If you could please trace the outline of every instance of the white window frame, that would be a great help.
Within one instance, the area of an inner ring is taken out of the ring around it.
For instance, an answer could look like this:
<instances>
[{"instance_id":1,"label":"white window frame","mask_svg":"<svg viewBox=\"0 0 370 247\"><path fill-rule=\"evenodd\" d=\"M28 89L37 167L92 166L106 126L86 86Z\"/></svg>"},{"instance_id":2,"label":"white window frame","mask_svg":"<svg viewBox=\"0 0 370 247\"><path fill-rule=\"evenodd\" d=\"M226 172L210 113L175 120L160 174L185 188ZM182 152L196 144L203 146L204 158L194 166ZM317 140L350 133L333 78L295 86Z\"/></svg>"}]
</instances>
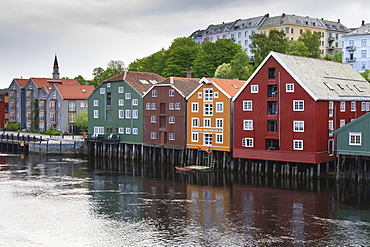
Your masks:
<instances>
[{"instance_id":1,"label":"white window frame","mask_svg":"<svg viewBox=\"0 0 370 247\"><path fill-rule=\"evenodd\" d=\"M216 102L216 112L218 113L222 113L223 111L223 102Z\"/></svg>"},{"instance_id":2,"label":"white window frame","mask_svg":"<svg viewBox=\"0 0 370 247\"><path fill-rule=\"evenodd\" d=\"M125 129L125 134L131 134L131 128L127 127Z\"/></svg>"},{"instance_id":3,"label":"white window frame","mask_svg":"<svg viewBox=\"0 0 370 247\"><path fill-rule=\"evenodd\" d=\"M223 134L221 133L216 133L216 143L218 144L222 144L223 142Z\"/></svg>"},{"instance_id":4,"label":"white window frame","mask_svg":"<svg viewBox=\"0 0 370 247\"><path fill-rule=\"evenodd\" d=\"M157 116L151 116L151 118L150 122L153 123L157 123Z\"/></svg>"},{"instance_id":5,"label":"white window frame","mask_svg":"<svg viewBox=\"0 0 370 247\"><path fill-rule=\"evenodd\" d=\"M192 133L192 142L198 142L199 138L199 137L198 133Z\"/></svg>"},{"instance_id":6,"label":"white window frame","mask_svg":"<svg viewBox=\"0 0 370 247\"><path fill-rule=\"evenodd\" d=\"M152 97L157 97L157 90L152 90Z\"/></svg>"},{"instance_id":7,"label":"white window frame","mask_svg":"<svg viewBox=\"0 0 370 247\"><path fill-rule=\"evenodd\" d=\"M211 127L211 118L204 118L203 121L203 127Z\"/></svg>"},{"instance_id":8,"label":"white window frame","mask_svg":"<svg viewBox=\"0 0 370 247\"><path fill-rule=\"evenodd\" d=\"M361 146L362 144L362 133L360 132L351 132L347 133L349 134L349 145L352 146ZM353 136L356 139L352 139ZM358 136L358 140L357 138Z\"/></svg>"},{"instance_id":9,"label":"white window frame","mask_svg":"<svg viewBox=\"0 0 370 247\"><path fill-rule=\"evenodd\" d=\"M304 121L293 121L293 131L296 132L304 132Z\"/></svg>"},{"instance_id":10,"label":"white window frame","mask_svg":"<svg viewBox=\"0 0 370 247\"><path fill-rule=\"evenodd\" d=\"M137 135L138 133L138 128L132 128L132 134Z\"/></svg>"},{"instance_id":11,"label":"white window frame","mask_svg":"<svg viewBox=\"0 0 370 247\"><path fill-rule=\"evenodd\" d=\"M293 111L304 111L304 100L293 100Z\"/></svg>"},{"instance_id":12,"label":"white window frame","mask_svg":"<svg viewBox=\"0 0 370 247\"><path fill-rule=\"evenodd\" d=\"M340 112L345 112L345 103L346 102L342 101L340 103Z\"/></svg>"},{"instance_id":13,"label":"white window frame","mask_svg":"<svg viewBox=\"0 0 370 247\"><path fill-rule=\"evenodd\" d=\"M243 130L253 130L253 120L243 120Z\"/></svg>"},{"instance_id":14,"label":"white window frame","mask_svg":"<svg viewBox=\"0 0 370 247\"><path fill-rule=\"evenodd\" d=\"M174 110L175 108L175 104L173 103L169 103L169 110Z\"/></svg>"},{"instance_id":15,"label":"white window frame","mask_svg":"<svg viewBox=\"0 0 370 247\"><path fill-rule=\"evenodd\" d=\"M219 93L218 92L214 92L214 98L219 98Z\"/></svg>"},{"instance_id":16,"label":"white window frame","mask_svg":"<svg viewBox=\"0 0 370 247\"><path fill-rule=\"evenodd\" d=\"M132 104L133 106L137 106L138 104L138 99L132 99Z\"/></svg>"},{"instance_id":17,"label":"white window frame","mask_svg":"<svg viewBox=\"0 0 370 247\"><path fill-rule=\"evenodd\" d=\"M124 128L123 127L119 127L118 130L118 134L124 134Z\"/></svg>"},{"instance_id":18,"label":"white window frame","mask_svg":"<svg viewBox=\"0 0 370 247\"><path fill-rule=\"evenodd\" d=\"M177 102L176 104L175 102L175 110L180 110L181 108L181 103Z\"/></svg>"},{"instance_id":19,"label":"white window frame","mask_svg":"<svg viewBox=\"0 0 370 247\"><path fill-rule=\"evenodd\" d=\"M118 99L118 105L120 106L124 106L124 99Z\"/></svg>"},{"instance_id":20,"label":"white window frame","mask_svg":"<svg viewBox=\"0 0 370 247\"><path fill-rule=\"evenodd\" d=\"M104 134L104 127L96 126L94 126L94 134Z\"/></svg>"},{"instance_id":21,"label":"white window frame","mask_svg":"<svg viewBox=\"0 0 370 247\"><path fill-rule=\"evenodd\" d=\"M99 118L99 110L94 110L94 118Z\"/></svg>"},{"instance_id":22,"label":"white window frame","mask_svg":"<svg viewBox=\"0 0 370 247\"><path fill-rule=\"evenodd\" d=\"M192 102L192 105L191 112L199 112L199 106L198 102Z\"/></svg>"},{"instance_id":23,"label":"white window frame","mask_svg":"<svg viewBox=\"0 0 370 247\"><path fill-rule=\"evenodd\" d=\"M131 93L126 93L125 95L125 99L131 99Z\"/></svg>"},{"instance_id":24,"label":"white window frame","mask_svg":"<svg viewBox=\"0 0 370 247\"><path fill-rule=\"evenodd\" d=\"M216 128L223 128L224 125L223 122L224 119L222 118L216 118Z\"/></svg>"},{"instance_id":25,"label":"white window frame","mask_svg":"<svg viewBox=\"0 0 370 247\"><path fill-rule=\"evenodd\" d=\"M303 150L304 146L303 148L303 140L293 140L293 150Z\"/></svg>"},{"instance_id":26,"label":"white window frame","mask_svg":"<svg viewBox=\"0 0 370 247\"><path fill-rule=\"evenodd\" d=\"M126 119L130 119L131 117L131 110L126 109L125 112L125 117Z\"/></svg>"},{"instance_id":27,"label":"white window frame","mask_svg":"<svg viewBox=\"0 0 370 247\"><path fill-rule=\"evenodd\" d=\"M251 85L251 93L258 93L259 92L258 87L258 85Z\"/></svg>"},{"instance_id":28,"label":"white window frame","mask_svg":"<svg viewBox=\"0 0 370 247\"><path fill-rule=\"evenodd\" d=\"M169 133L169 140L173 140L171 141L175 140L175 133Z\"/></svg>"},{"instance_id":29,"label":"white window frame","mask_svg":"<svg viewBox=\"0 0 370 247\"><path fill-rule=\"evenodd\" d=\"M192 127L199 127L199 125L200 119L198 118L192 118Z\"/></svg>"},{"instance_id":30,"label":"white window frame","mask_svg":"<svg viewBox=\"0 0 370 247\"><path fill-rule=\"evenodd\" d=\"M156 103L151 103L151 110L156 110Z\"/></svg>"},{"instance_id":31,"label":"white window frame","mask_svg":"<svg viewBox=\"0 0 370 247\"><path fill-rule=\"evenodd\" d=\"M353 101L351 103L351 111L356 111L356 103L357 102Z\"/></svg>"},{"instance_id":32,"label":"white window frame","mask_svg":"<svg viewBox=\"0 0 370 247\"><path fill-rule=\"evenodd\" d=\"M169 116L169 124L175 124L175 116Z\"/></svg>"},{"instance_id":33,"label":"white window frame","mask_svg":"<svg viewBox=\"0 0 370 247\"><path fill-rule=\"evenodd\" d=\"M105 88L100 88L100 94L105 94Z\"/></svg>"},{"instance_id":34,"label":"white window frame","mask_svg":"<svg viewBox=\"0 0 370 247\"><path fill-rule=\"evenodd\" d=\"M118 87L118 93L124 93L124 87Z\"/></svg>"},{"instance_id":35,"label":"white window frame","mask_svg":"<svg viewBox=\"0 0 370 247\"><path fill-rule=\"evenodd\" d=\"M253 109L253 104L252 100L244 100L243 103L243 111L252 111Z\"/></svg>"},{"instance_id":36,"label":"white window frame","mask_svg":"<svg viewBox=\"0 0 370 247\"><path fill-rule=\"evenodd\" d=\"M329 101L328 104L329 108L328 106L329 113L329 117L333 117L334 111L334 102L333 101Z\"/></svg>"},{"instance_id":37,"label":"white window frame","mask_svg":"<svg viewBox=\"0 0 370 247\"><path fill-rule=\"evenodd\" d=\"M340 119L340 127L343 127L345 124L345 119Z\"/></svg>"},{"instance_id":38,"label":"white window frame","mask_svg":"<svg viewBox=\"0 0 370 247\"><path fill-rule=\"evenodd\" d=\"M292 92L294 92L294 83L287 83L286 86L286 91L287 93Z\"/></svg>"},{"instance_id":39,"label":"white window frame","mask_svg":"<svg viewBox=\"0 0 370 247\"><path fill-rule=\"evenodd\" d=\"M169 89L169 97L174 97L175 93L175 90L173 89Z\"/></svg>"},{"instance_id":40,"label":"white window frame","mask_svg":"<svg viewBox=\"0 0 370 247\"><path fill-rule=\"evenodd\" d=\"M99 106L99 100L94 100L93 102L93 106Z\"/></svg>"},{"instance_id":41,"label":"white window frame","mask_svg":"<svg viewBox=\"0 0 370 247\"><path fill-rule=\"evenodd\" d=\"M138 119L138 110L132 110L132 118L134 119Z\"/></svg>"},{"instance_id":42,"label":"white window frame","mask_svg":"<svg viewBox=\"0 0 370 247\"><path fill-rule=\"evenodd\" d=\"M202 92L198 92L198 98L202 98Z\"/></svg>"},{"instance_id":43,"label":"white window frame","mask_svg":"<svg viewBox=\"0 0 370 247\"><path fill-rule=\"evenodd\" d=\"M203 116L213 116L213 103L204 103L203 106L204 107L203 110L204 108L203 112Z\"/></svg>"},{"instance_id":44,"label":"white window frame","mask_svg":"<svg viewBox=\"0 0 370 247\"><path fill-rule=\"evenodd\" d=\"M254 142L253 138L242 138L242 146L245 147L253 147L254 143Z\"/></svg>"},{"instance_id":45,"label":"white window frame","mask_svg":"<svg viewBox=\"0 0 370 247\"><path fill-rule=\"evenodd\" d=\"M333 135L334 128L334 124L333 120L329 120L328 123L328 133L329 137L332 137Z\"/></svg>"},{"instance_id":46,"label":"white window frame","mask_svg":"<svg viewBox=\"0 0 370 247\"><path fill-rule=\"evenodd\" d=\"M157 133L155 132L151 132L151 139L157 139Z\"/></svg>"},{"instance_id":47,"label":"white window frame","mask_svg":"<svg viewBox=\"0 0 370 247\"><path fill-rule=\"evenodd\" d=\"M119 110L118 113L119 118L124 118L124 110Z\"/></svg>"},{"instance_id":48,"label":"white window frame","mask_svg":"<svg viewBox=\"0 0 370 247\"><path fill-rule=\"evenodd\" d=\"M211 88L204 88L203 93L204 91L204 97L203 101L206 102L213 102L213 89Z\"/></svg>"},{"instance_id":49,"label":"white window frame","mask_svg":"<svg viewBox=\"0 0 370 247\"><path fill-rule=\"evenodd\" d=\"M208 133L204 133L203 136L203 145L206 146L212 146L212 134Z\"/></svg>"}]
</instances>

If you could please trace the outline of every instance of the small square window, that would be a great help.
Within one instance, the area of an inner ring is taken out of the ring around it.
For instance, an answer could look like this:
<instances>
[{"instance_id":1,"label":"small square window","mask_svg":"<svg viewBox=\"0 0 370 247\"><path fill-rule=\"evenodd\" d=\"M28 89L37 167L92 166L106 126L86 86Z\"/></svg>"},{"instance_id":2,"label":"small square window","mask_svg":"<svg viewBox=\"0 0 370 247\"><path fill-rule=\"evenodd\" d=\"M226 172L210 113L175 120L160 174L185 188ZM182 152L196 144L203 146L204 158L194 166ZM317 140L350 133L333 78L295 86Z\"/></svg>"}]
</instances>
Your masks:
<instances>
[{"instance_id":1,"label":"small square window","mask_svg":"<svg viewBox=\"0 0 370 247\"><path fill-rule=\"evenodd\" d=\"M169 95L170 97L174 97L175 93L175 90L174 89L170 89L169 91Z\"/></svg>"},{"instance_id":2,"label":"small square window","mask_svg":"<svg viewBox=\"0 0 370 247\"><path fill-rule=\"evenodd\" d=\"M243 111L252 111L252 101L243 101Z\"/></svg>"},{"instance_id":3,"label":"small square window","mask_svg":"<svg viewBox=\"0 0 370 247\"><path fill-rule=\"evenodd\" d=\"M251 85L251 93L258 93L258 85Z\"/></svg>"},{"instance_id":4,"label":"small square window","mask_svg":"<svg viewBox=\"0 0 370 247\"><path fill-rule=\"evenodd\" d=\"M253 138L243 138L242 141L242 146L245 147L253 147Z\"/></svg>"},{"instance_id":5,"label":"small square window","mask_svg":"<svg viewBox=\"0 0 370 247\"><path fill-rule=\"evenodd\" d=\"M296 150L303 150L303 140L293 140L293 149Z\"/></svg>"},{"instance_id":6,"label":"small square window","mask_svg":"<svg viewBox=\"0 0 370 247\"><path fill-rule=\"evenodd\" d=\"M290 83L286 84L286 92L294 92L294 84L293 83Z\"/></svg>"}]
</instances>

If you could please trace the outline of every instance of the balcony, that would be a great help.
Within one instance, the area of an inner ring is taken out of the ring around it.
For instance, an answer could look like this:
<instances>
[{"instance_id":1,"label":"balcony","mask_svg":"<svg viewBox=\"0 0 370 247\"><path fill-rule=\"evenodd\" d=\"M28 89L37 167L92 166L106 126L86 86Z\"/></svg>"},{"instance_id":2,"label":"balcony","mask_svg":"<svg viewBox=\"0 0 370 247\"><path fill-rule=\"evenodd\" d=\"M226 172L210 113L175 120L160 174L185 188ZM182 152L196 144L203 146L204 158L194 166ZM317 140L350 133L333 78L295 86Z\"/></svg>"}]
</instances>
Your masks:
<instances>
[{"instance_id":1,"label":"balcony","mask_svg":"<svg viewBox=\"0 0 370 247\"><path fill-rule=\"evenodd\" d=\"M347 45L346 50L351 51L352 51L356 50L356 46L348 46Z\"/></svg>"},{"instance_id":2,"label":"balcony","mask_svg":"<svg viewBox=\"0 0 370 247\"><path fill-rule=\"evenodd\" d=\"M277 115L278 110L278 106L276 101L270 101L272 102L268 102L268 105L267 110L268 110L267 114L270 115Z\"/></svg>"},{"instance_id":3,"label":"balcony","mask_svg":"<svg viewBox=\"0 0 370 247\"><path fill-rule=\"evenodd\" d=\"M328 40L328 42L333 42L335 39L335 37L329 37Z\"/></svg>"},{"instance_id":4,"label":"balcony","mask_svg":"<svg viewBox=\"0 0 370 247\"><path fill-rule=\"evenodd\" d=\"M334 46L330 46L329 45L328 50L334 50L336 48Z\"/></svg>"},{"instance_id":5,"label":"balcony","mask_svg":"<svg viewBox=\"0 0 370 247\"><path fill-rule=\"evenodd\" d=\"M348 62L355 62L356 60L356 58L354 57L347 57L346 60Z\"/></svg>"}]
</instances>

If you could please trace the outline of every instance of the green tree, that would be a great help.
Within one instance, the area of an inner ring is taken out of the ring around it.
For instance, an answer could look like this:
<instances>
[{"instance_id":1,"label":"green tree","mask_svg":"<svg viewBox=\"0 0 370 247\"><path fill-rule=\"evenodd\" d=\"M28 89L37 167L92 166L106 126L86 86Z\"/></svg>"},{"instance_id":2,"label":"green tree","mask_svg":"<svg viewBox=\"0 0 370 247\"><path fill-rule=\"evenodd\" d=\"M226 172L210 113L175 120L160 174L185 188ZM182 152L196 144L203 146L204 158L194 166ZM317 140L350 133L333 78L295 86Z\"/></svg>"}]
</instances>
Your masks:
<instances>
[{"instance_id":1,"label":"green tree","mask_svg":"<svg viewBox=\"0 0 370 247\"><path fill-rule=\"evenodd\" d=\"M98 67L93 70L93 72L94 78L91 80L89 84L94 86L95 88L100 85L101 82L117 74L115 72L112 68L107 68L106 70L102 69L104 68Z\"/></svg>"},{"instance_id":2,"label":"green tree","mask_svg":"<svg viewBox=\"0 0 370 247\"><path fill-rule=\"evenodd\" d=\"M320 53L321 55L320 48L320 42L321 34L320 32L316 32L312 33L311 31L307 31L303 33L302 33L298 40L298 41L302 41L308 49L309 53L308 57L316 58L320 58Z\"/></svg>"},{"instance_id":3,"label":"green tree","mask_svg":"<svg viewBox=\"0 0 370 247\"><path fill-rule=\"evenodd\" d=\"M363 73L359 73L362 74L360 75L364 77L364 79L366 79L369 83L370 81L370 70L368 69L366 69Z\"/></svg>"},{"instance_id":4,"label":"green tree","mask_svg":"<svg viewBox=\"0 0 370 247\"><path fill-rule=\"evenodd\" d=\"M124 72L125 68L124 62L123 62L119 60L112 60L110 61L109 61L107 65L107 69L112 69L115 76L116 75Z\"/></svg>"},{"instance_id":5,"label":"green tree","mask_svg":"<svg viewBox=\"0 0 370 247\"><path fill-rule=\"evenodd\" d=\"M163 73L165 66L167 58L167 50L166 50L162 48L161 50L146 57L139 59L137 59L133 62L129 64L128 69L130 71L146 72L150 72L155 73L159 75L163 75Z\"/></svg>"},{"instance_id":6,"label":"green tree","mask_svg":"<svg viewBox=\"0 0 370 247\"><path fill-rule=\"evenodd\" d=\"M340 52L336 53L334 55L334 61L339 62L341 63L342 61L342 53Z\"/></svg>"},{"instance_id":7,"label":"green tree","mask_svg":"<svg viewBox=\"0 0 370 247\"><path fill-rule=\"evenodd\" d=\"M216 78L229 79L231 78L230 74L231 68L230 63L223 63L223 64L218 66L215 72L214 77Z\"/></svg>"},{"instance_id":8,"label":"green tree","mask_svg":"<svg viewBox=\"0 0 370 247\"><path fill-rule=\"evenodd\" d=\"M289 47L288 50L288 54L292 55L308 57L309 53L308 49L302 41L297 41L289 40L288 43Z\"/></svg>"},{"instance_id":9,"label":"green tree","mask_svg":"<svg viewBox=\"0 0 370 247\"><path fill-rule=\"evenodd\" d=\"M186 70L192 70L192 66L200 50L200 46L194 41L189 37L182 37L174 40L168 50L168 55L163 72L163 76L166 77L174 76L183 77Z\"/></svg>"},{"instance_id":10,"label":"green tree","mask_svg":"<svg viewBox=\"0 0 370 247\"><path fill-rule=\"evenodd\" d=\"M333 59L333 58L330 54L326 54L323 58L325 60L332 61Z\"/></svg>"},{"instance_id":11,"label":"green tree","mask_svg":"<svg viewBox=\"0 0 370 247\"><path fill-rule=\"evenodd\" d=\"M82 112L78 113L75 120L75 124L77 128L78 132L86 132L88 128L88 113L86 112Z\"/></svg>"},{"instance_id":12,"label":"green tree","mask_svg":"<svg viewBox=\"0 0 370 247\"><path fill-rule=\"evenodd\" d=\"M86 85L87 83L85 79L82 75L79 75L74 78L74 79L78 81L80 84L81 85Z\"/></svg>"},{"instance_id":13,"label":"green tree","mask_svg":"<svg viewBox=\"0 0 370 247\"><path fill-rule=\"evenodd\" d=\"M230 79L238 78L240 80L246 80L250 77L253 72L254 71L248 56L246 53L241 51L236 54L233 59L230 63L231 71L230 69L230 74L231 78Z\"/></svg>"},{"instance_id":14,"label":"green tree","mask_svg":"<svg viewBox=\"0 0 370 247\"><path fill-rule=\"evenodd\" d=\"M271 30L268 37L264 34L254 34L253 39L252 37L251 51L254 55L254 60L256 68L265 58L268 54L272 51L283 53L286 53L289 47L286 38L285 40L285 35L284 31L272 30Z\"/></svg>"},{"instance_id":15,"label":"green tree","mask_svg":"<svg viewBox=\"0 0 370 247\"><path fill-rule=\"evenodd\" d=\"M204 77L210 77L214 76L214 74L218 66L224 63L230 63L231 61L238 52L242 51L241 46L228 39L218 39L215 43L207 42L201 45L201 49L196 59L195 59L193 68L194 76L199 78Z\"/></svg>"}]
</instances>

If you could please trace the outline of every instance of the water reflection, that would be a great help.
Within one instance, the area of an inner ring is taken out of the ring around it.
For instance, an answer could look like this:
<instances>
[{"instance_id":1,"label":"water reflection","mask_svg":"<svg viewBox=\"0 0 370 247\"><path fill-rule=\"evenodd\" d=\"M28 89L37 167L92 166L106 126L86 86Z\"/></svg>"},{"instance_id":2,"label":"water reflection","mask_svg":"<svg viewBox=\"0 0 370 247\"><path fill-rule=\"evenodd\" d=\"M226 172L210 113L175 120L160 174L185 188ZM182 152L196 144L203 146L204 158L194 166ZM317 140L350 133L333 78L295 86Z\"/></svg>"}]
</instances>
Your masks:
<instances>
[{"instance_id":1,"label":"water reflection","mask_svg":"<svg viewBox=\"0 0 370 247\"><path fill-rule=\"evenodd\" d=\"M252 177L241 174L226 174L218 171L202 174L186 174L176 173L172 167L149 167L139 163L125 163L121 161L88 161L58 157L32 156L0 156L0 210L5 213L0 222L0 237L6 246L195 246L323 246L364 245L370 243L370 216L369 185L337 183L331 180L325 179L314 181L293 181L260 177Z\"/></svg>"}]
</instances>

